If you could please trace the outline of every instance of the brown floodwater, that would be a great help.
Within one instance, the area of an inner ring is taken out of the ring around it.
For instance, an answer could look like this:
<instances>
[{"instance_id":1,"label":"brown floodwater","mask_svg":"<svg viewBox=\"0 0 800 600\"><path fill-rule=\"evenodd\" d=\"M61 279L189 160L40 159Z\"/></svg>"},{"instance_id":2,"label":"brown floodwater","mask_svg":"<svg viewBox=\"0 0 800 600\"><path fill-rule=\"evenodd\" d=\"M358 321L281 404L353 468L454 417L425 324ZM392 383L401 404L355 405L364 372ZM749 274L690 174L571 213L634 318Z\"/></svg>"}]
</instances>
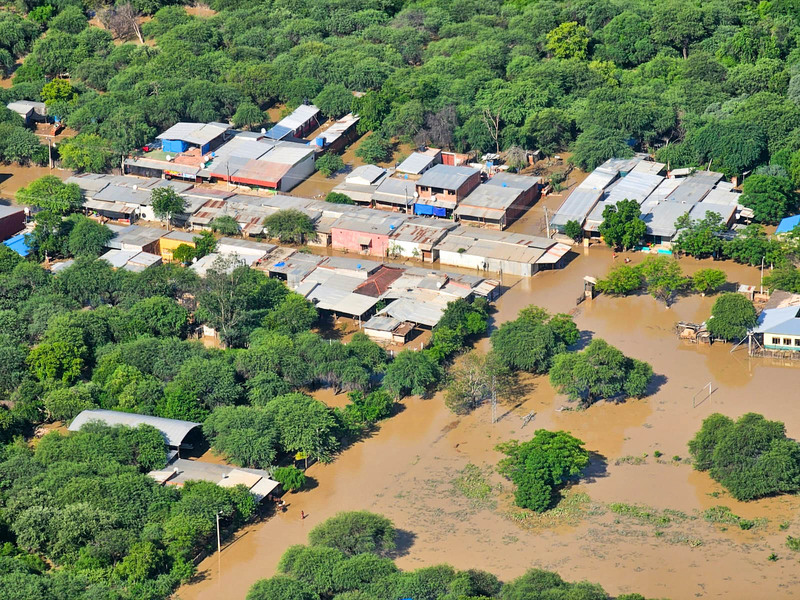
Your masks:
<instances>
[{"instance_id":1,"label":"brown floodwater","mask_svg":"<svg viewBox=\"0 0 800 600\"><path fill-rule=\"evenodd\" d=\"M707 317L714 298L691 295L678 299L669 309L648 296L603 297L575 306L586 275L603 276L613 262L610 251L596 245L587 251L578 247L575 259L563 270L544 272L530 279L504 278L505 293L497 303L494 325L515 317L519 309L534 303L554 312L571 312L586 338L602 337L628 354L650 362L658 376L657 388L648 399L598 404L585 411L558 410L573 405L554 392L546 377L522 376L517 394L501 403L499 421L492 425L488 406L464 417L455 417L445 408L440 394L431 399L407 398L400 413L382 424L378 433L346 450L330 465L313 465L308 473L318 484L310 491L288 495L289 511L243 530L221 553L199 564L199 580L178 590L181 599L243 598L254 581L274 574L278 560L288 546L305 542L308 530L341 510L368 509L390 517L408 540L396 562L403 570L445 562L460 568L480 567L508 580L533 567L555 570L567 579L597 581L613 594L637 591L651 597L688 598L755 598L800 596L800 574L785 541L786 535L800 535L800 497L786 496L742 504L729 497L720 486L682 460L687 456L687 444L706 416L718 411L735 418L751 410L785 422L789 436L800 438L800 413L791 390L798 380L798 370L760 359L750 359L744 350L731 353L730 345L699 346L678 340L672 328L678 320L700 321ZM509 486L491 471L500 456L494 445L508 439L528 439L537 428L566 429L583 440L594 454L588 477L573 490L588 494L595 508L573 522L527 529L510 518ZM496 502L478 504L453 491L452 480L468 462L483 467L495 488ZM684 512L686 519L675 519L657 534L656 527L619 517L606 508L616 501ZM707 523L701 511L720 504L742 518L767 520L749 531ZM728 263L713 263L724 266L732 282L758 284L759 270ZM341 405L346 397L324 389L313 394L333 406ZM681 260L685 272L711 265L710 261ZM712 395L700 393L693 408L693 397L711 382ZM534 421L523 428L521 418L535 411ZM780 557L776 563L766 559L773 551Z\"/></svg>"},{"instance_id":2,"label":"brown floodwater","mask_svg":"<svg viewBox=\"0 0 800 600\"><path fill-rule=\"evenodd\" d=\"M20 188L45 175L54 175L63 180L74 174L72 170L52 168L51 170L47 165L43 166L36 166L34 165L22 166L16 163L9 164L0 164L0 198L13 201L16 193Z\"/></svg>"}]
</instances>

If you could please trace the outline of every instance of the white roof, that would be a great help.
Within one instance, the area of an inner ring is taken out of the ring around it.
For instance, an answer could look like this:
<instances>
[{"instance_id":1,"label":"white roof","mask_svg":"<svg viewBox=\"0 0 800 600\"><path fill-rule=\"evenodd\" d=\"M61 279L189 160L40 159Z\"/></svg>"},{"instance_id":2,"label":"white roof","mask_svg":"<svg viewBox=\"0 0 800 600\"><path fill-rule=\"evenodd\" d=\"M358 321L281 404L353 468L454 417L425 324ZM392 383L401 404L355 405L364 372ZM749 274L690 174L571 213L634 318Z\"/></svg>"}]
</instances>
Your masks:
<instances>
[{"instance_id":1,"label":"white roof","mask_svg":"<svg viewBox=\"0 0 800 600\"><path fill-rule=\"evenodd\" d=\"M180 140L192 144L201 146L215 139L225 132L228 128L218 124L195 123L189 122L179 122L157 136L157 139L166 140Z\"/></svg>"},{"instance_id":2,"label":"white roof","mask_svg":"<svg viewBox=\"0 0 800 600\"><path fill-rule=\"evenodd\" d=\"M200 423L191 422L146 415L101 409L83 410L70 424L68 428L69 431L79 431L84 424L94 421L99 421L108 425L122 425L134 427L144 424L152 426L159 430L164 436L166 442L169 446L178 447L191 430L200 426Z\"/></svg>"}]
</instances>

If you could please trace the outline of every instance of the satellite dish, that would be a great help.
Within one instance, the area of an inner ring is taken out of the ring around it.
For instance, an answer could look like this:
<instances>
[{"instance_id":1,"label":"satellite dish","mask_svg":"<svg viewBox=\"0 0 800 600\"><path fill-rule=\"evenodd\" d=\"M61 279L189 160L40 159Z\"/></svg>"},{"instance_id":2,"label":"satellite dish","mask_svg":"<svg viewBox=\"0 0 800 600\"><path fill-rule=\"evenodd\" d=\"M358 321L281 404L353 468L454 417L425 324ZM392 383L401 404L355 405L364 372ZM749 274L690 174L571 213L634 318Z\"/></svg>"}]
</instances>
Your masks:
<instances>
[{"instance_id":1,"label":"satellite dish","mask_svg":"<svg viewBox=\"0 0 800 600\"><path fill-rule=\"evenodd\" d=\"M263 134L261 135L266 134L266 130L265 128L261 128L260 133Z\"/></svg>"},{"instance_id":2,"label":"satellite dish","mask_svg":"<svg viewBox=\"0 0 800 600\"><path fill-rule=\"evenodd\" d=\"M415 198L418 198L419 196L418 192L415 191L413 194L414 199Z\"/></svg>"},{"instance_id":3,"label":"satellite dish","mask_svg":"<svg viewBox=\"0 0 800 600\"><path fill-rule=\"evenodd\" d=\"M132 187L133 190L138 190L138 185L134 184Z\"/></svg>"}]
</instances>

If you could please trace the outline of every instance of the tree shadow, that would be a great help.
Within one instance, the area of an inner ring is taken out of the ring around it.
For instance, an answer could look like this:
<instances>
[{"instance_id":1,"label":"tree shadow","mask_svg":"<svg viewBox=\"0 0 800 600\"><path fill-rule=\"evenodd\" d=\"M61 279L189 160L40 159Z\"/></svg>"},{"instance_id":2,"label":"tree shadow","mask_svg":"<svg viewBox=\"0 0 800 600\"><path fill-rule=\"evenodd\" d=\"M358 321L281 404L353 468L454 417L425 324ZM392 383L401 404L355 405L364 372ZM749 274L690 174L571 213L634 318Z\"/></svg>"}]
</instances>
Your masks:
<instances>
[{"instance_id":1,"label":"tree shadow","mask_svg":"<svg viewBox=\"0 0 800 600\"><path fill-rule=\"evenodd\" d=\"M537 386L533 381L529 381L525 382L521 381L519 377L515 377L507 393L508 397L518 399L512 403L506 402L502 402L501 406L505 410L497 418L498 422L511 415L514 411L522 406L530 395L534 392Z\"/></svg>"},{"instance_id":2,"label":"tree shadow","mask_svg":"<svg viewBox=\"0 0 800 600\"><path fill-rule=\"evenodd\" d=\"M317 479L306 474L305 480L305 484L301 489L291 493L292 494L302 494L313 490L319 487L319 483Z\"/></svg>"},{"instance_id":3,"label":"tree shadow","mask_svg":"<svg viewBox=\"0 0 800 600\"><path fill-rule=\"evenodd\" d=\"M579 351L584 349L590 344L593 339L594 331L588 330L579 330L580 337L576 343L568 347L570 351Z\"/></svg>"},{"instance_id":4,"label":"tree shadow","mask_svg":"<svg viewBox=\"0 0 800 600\"><path fill-rule=\"evenodd\" d=\"M413 545L417 537L415 533L411 531L403 529L396 529L396 546L394 550L386 555L393 559L395 559L407 555L410 549Z\"/></svg>"},{"instance_id":5,"label":"tree shadow","mask_svg":"<svg viewBox=\"0 0 800 600\"><path fill-rule=\"evenodd\" d=\"M589 463L580 476L580 482L594 482L598 479L608 477L608 472L607 468L608 464L607 458L603 455L599 453L590 451L589 456Z\"/></svg>"},{"instance_id":6,"label":"tree shadow","mask_svg":"<svg viewBox=\"0 0 800 600\"><path fill-rule=\"evenodd\" d=\"M661 387L667 383L668 379L665 375L661 374L654 374L648 386L646 391L646 395L649 396L656 394L661 388Z\"/></svg>"}]
</instances>

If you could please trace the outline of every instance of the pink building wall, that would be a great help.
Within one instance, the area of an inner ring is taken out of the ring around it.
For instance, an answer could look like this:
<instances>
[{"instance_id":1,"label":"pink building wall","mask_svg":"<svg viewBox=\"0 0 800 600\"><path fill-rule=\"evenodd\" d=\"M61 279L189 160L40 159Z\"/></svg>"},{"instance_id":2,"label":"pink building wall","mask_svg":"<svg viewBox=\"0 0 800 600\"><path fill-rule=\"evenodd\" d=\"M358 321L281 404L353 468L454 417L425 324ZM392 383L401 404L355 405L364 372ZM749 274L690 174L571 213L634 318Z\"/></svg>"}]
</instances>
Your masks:
<instances>
[{"instance_id":1,"label":"pink building wall","mask_svg":"<svg viewBox=\"0 0 800 600\"><path fill-rule=\"evenodd\" d=\"M331 229L331 245L333 249L342 250L354 253L364 253L360 242L367 237L371 241L367 254L374 256L379 256L384 257L388 254L389 240L388 235L362 232L343 229L335 227Z\"/></svg>"}]
</instances>

